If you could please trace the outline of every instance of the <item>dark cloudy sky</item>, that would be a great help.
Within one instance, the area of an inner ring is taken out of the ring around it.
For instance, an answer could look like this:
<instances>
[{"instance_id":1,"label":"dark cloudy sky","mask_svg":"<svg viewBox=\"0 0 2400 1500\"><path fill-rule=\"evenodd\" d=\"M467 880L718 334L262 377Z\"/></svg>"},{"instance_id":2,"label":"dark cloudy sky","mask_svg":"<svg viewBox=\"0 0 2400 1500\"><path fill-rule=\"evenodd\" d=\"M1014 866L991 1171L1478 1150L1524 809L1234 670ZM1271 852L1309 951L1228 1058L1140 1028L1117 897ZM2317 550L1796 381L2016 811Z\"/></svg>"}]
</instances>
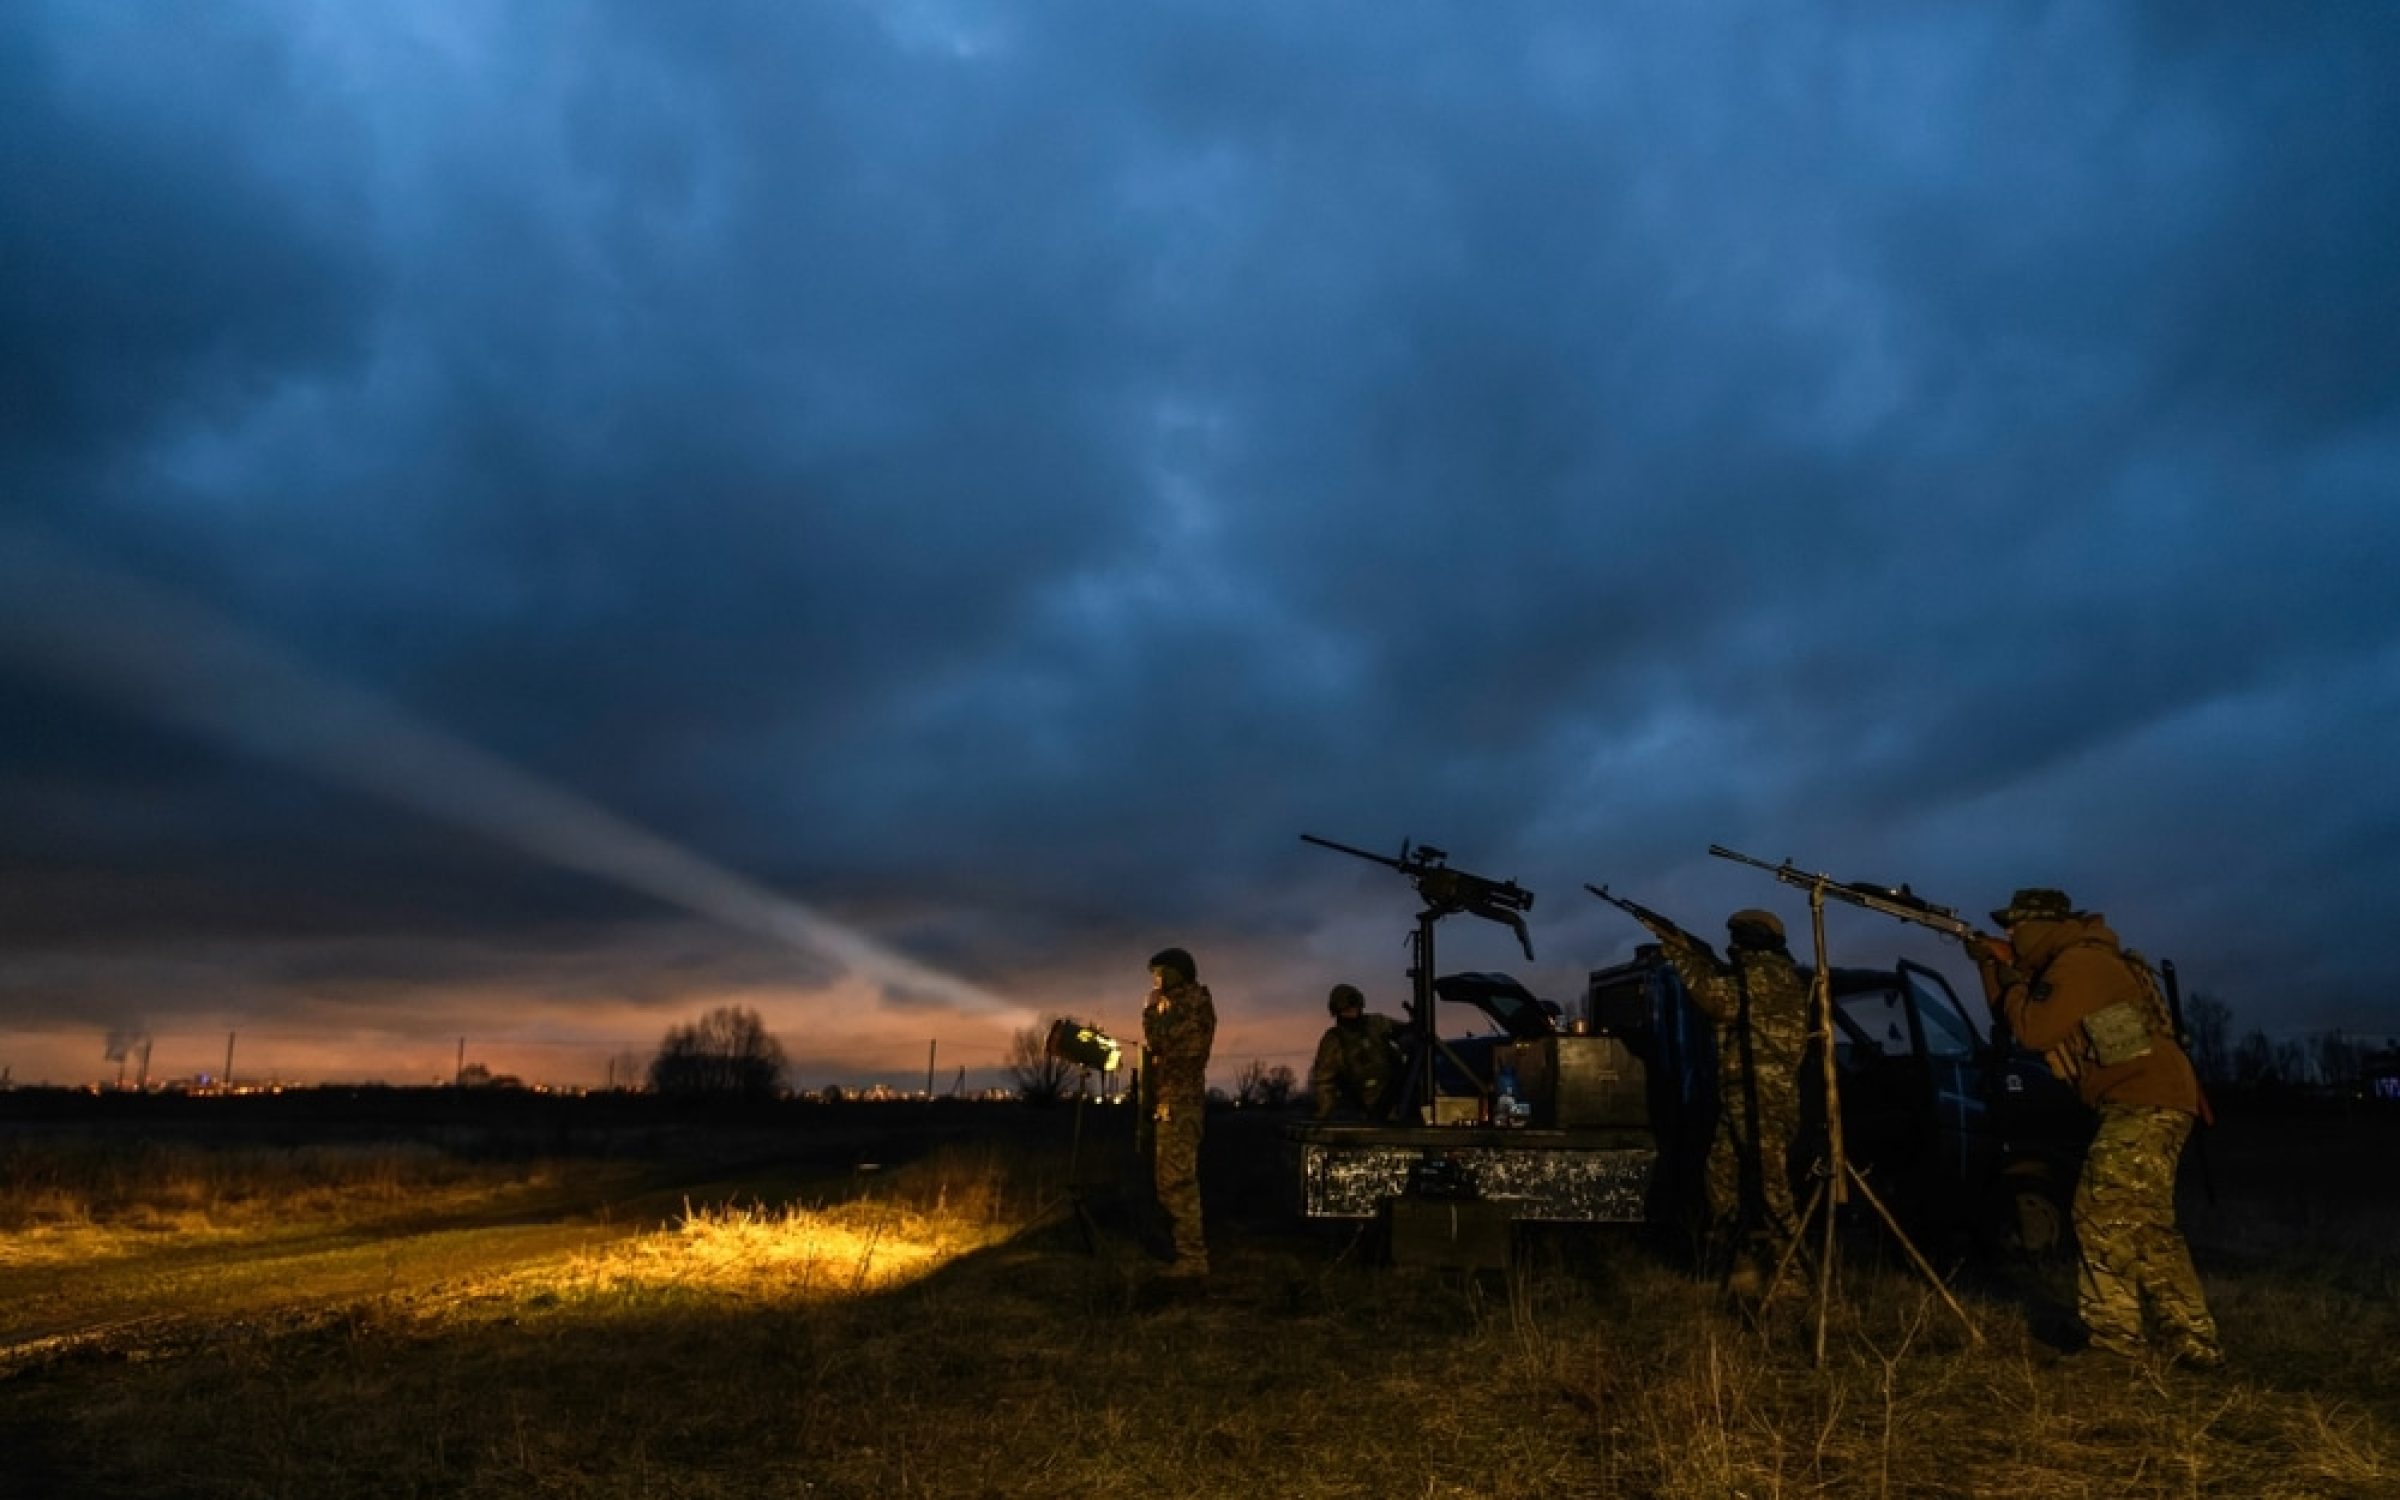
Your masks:
<instances>
[{"instance_id":1,"label":"dark cloudy sky","mask_svg":"<svg viewBox=\"0 0 2400 1500\"><path fill-rule=\"evenodd\" d=\"M0 7L0 1052L18 1079L99 1076L109 1030L149 1031L162 1074L213 1068L232 1029L257 1067L336 1078L447 1073L459 1035L494 1065L581 1082L710 1003L757 1005L812 1075L989 1063L1023 1006L1131 1027L1150 951L1191 947L1225 1012L1219 1064L1305 1052L1336 978L1397 1009L1411 905L1398 878L1299 843L1303 830L1394 851L1406 835L1536 890L1534 987L1564 999L1638 932L1577 888L1606 881L1709 931L1740 904L1806 915L1801 894L1706 855L1713 841L1984 910L2020 884L2056 884L2267 1030L2400 1030L2386 942L2400 888L2400 23L2391 7L1017 3L27 4ZM1940 952L1895 923L1846 914L1841 957ZM1510 965L1504 932L1446 924L1445 968Z\"/></svg>"}]
</instances>

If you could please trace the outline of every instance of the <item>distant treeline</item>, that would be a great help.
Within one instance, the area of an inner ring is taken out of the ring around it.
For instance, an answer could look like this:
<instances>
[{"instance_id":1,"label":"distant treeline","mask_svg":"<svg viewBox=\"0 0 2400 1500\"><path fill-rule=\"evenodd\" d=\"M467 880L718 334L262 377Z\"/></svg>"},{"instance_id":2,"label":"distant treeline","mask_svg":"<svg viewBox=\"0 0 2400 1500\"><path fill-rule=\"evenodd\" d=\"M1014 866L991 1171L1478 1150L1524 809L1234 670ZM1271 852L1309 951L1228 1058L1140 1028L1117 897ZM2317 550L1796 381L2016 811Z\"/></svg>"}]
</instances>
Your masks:
<instances>
[{"instance_id":1,"label":"distant treeline","mask_svg":"<svg viewBox=\"0 0 2400 1500\"><path fill-rule=\"evenodd\" d=\"M2318 1094L2333 1097L2375 1097L2400 1101L2400 1037L2371 1038L2334 1029L2277 1038L2258 1028L2238 1029L2231 1006L2205 993L2196 993L2186 1005L2184 1018L2189 1053L2203 1083L2215 1089Z\"/></svg>"}]
</instances>

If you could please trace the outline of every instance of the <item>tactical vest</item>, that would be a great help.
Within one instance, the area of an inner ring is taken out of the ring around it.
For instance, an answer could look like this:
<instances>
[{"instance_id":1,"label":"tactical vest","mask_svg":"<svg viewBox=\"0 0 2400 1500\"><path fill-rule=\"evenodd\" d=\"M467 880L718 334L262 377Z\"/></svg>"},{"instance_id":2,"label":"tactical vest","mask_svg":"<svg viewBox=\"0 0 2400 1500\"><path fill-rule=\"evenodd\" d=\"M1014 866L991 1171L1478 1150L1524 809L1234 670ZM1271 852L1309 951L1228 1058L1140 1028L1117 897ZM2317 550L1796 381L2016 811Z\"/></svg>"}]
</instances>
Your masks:
<instances>
[{"instance_id":1,"label":"tactical vest","mask_svg":"<svg viewBox=\"0 0 2400 1500\"><path fill-rule=\"evenodd\" d=\"M2159 1039L2174 1040L2175 1027L2161 981L2147 960L2135 950L2117 948L2099 939L2085 939L2069 946L2098 946L2110 949L2136 978L2138 992L2133 999L2111 1003L2085 1016L2067 1040L2044 1055L2053 1075L2070 1084L2078 1084L2083 1074L2093 1067L2114 1067L2150 1054Z\"/></svg>"}]
</instances>

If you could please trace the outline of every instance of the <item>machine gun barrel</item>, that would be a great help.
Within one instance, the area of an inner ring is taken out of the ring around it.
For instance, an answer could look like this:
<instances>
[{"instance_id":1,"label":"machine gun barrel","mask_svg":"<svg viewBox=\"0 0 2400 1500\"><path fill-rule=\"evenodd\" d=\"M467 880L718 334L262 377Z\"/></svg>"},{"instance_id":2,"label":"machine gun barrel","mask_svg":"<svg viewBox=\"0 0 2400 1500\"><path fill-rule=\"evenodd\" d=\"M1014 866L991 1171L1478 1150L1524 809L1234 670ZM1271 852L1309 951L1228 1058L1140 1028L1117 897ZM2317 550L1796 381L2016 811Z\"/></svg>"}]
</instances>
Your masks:
<instances>
[{"instance_id":1,"label":"machine gun barrel","mask_svg":"<svg viewBox=\"0 0 2400 1500\"><path fill-rule=\"evenodd\" d=\"M1904 885L1896 887L1836 880L1828 875L1802 870L1788 860L1775 865L1714 843L1708 848L1711 855L1763 869L1786 883L1804 889L1821 889L1826 895L1902 920L1931 928L1971 946L1981 936L1972 925L1957 915L1954 909L1927 902Z\"/></svg>"},{"instance_id":2,"label":"machine gun barrel","mask_svg":"<svg viewBox=\"0 0 2400 1500\"><path fill-rule=\"evenodd\" d=\"M1396 859L1308 833L1301 833L1300 838L1305 842L1337 851L1407 873L1410 869L1409 863L1410 845L1404 839L1401 858Z\"/></svg>"}]
</instances>

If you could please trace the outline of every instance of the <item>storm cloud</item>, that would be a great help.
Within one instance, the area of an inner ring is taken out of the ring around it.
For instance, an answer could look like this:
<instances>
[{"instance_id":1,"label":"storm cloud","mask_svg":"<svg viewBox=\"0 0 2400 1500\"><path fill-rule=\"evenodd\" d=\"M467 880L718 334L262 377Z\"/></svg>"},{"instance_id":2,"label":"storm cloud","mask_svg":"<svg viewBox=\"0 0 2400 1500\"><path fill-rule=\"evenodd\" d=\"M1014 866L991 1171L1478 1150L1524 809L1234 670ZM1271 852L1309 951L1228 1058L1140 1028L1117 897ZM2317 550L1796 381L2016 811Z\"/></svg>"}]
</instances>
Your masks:
<instances>
[{"instance_id":1,"label":"storm cloud","mask_svg":"<svg viewBox=\"0 0 2400 1500\"><path fill-rule=\"evenodd\" d=\"M1536 890L1537 989L1564 997L1638 935L1575 888L1602 879L1707 929L1732 906L1800 900L1704 853L1713 841L1986 909L2019 884L2060 884L2253 1025L2400 1031L2400 998L2369 949L2400 878L2400 603L2400 177L2400 27L2387 8L1915 8L825 4L13 6L0 19L0 548L0 1029L171 1034L342 1008L346 1025L447 1029L450 1004L637 1047L700 998L767 996L780 1026L927 1024L923 993L838 993L856 957L697 938L685 912L289 753L305 713L177 639L112 674L91 653L169 601L576 803L1016 1005L1129 1008L1143 956L1173 941L1201 953L1238 1043L1289 1048L1338 977L1394 1008L1410 901L1396 879L1299 844L1303 830L1392 851L1409 835ZM1841 924L1862 955L1918 941L1892 924Z\"/></svg>"}]
</instances>

